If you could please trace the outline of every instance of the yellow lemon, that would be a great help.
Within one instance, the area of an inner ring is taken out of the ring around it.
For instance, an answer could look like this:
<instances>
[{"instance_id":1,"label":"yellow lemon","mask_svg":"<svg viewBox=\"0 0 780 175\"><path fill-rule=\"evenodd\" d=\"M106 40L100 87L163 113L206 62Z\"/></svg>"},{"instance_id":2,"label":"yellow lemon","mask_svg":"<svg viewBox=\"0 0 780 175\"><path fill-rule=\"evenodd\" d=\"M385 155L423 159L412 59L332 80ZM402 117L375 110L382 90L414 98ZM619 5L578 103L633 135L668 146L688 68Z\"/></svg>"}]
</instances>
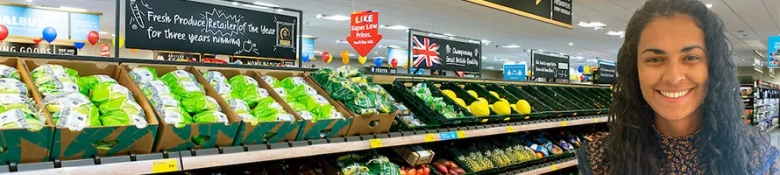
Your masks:
<instances>
[{"instance_id":1,"label":"yellow lemon","mask_svg":"<svg viewBox=\"0 0 780 175\"><path fill-rule=\"evenodd\" d=\"M452 99L458 98L457 97L457 96L452 90L444 89L446 90L442 90L442 93L448 97Z\"/></svg>"},{"instance_id":2,"label":"yellow lemon","mask_svg":"<svg viewBox=\"0 0 780 175\"><path fill-rule=\"evenodd\" d=\"M499 94L494 91L490 91L488 92L497 98L502 98L498 95Z\"/></svg>"},{"instance_id":3,"label":"yellow lemon","mask_svg":"<svg viewBox=\"0 0 780 175\"><path fill-rule=\"evenodd\" d=\"M510 105L507 101L498 101L493 104L493 108L492 108L495 113L499 115L507 115L511 114L511 110Z\"/></svg>"},{"instance_id":4,"label":"yellow lemon","mask_svg":"<svg viewBox=\"0 0 780 175\"><path fill-rule=\"evenodd\" d=\"M516 103L516 107L515 109L521 114L527 114L531 113L531 107L529 103L525 100L520 100Z\"/></svg>"},{"instance_id":5,"label":"yellow lemon","mask_svg":"<svg viewBox=\"0 0 780 175\"><path fill-rule=\"evenodd\" d=\"M505 98L500 98L499 101L504 101L508 103L509 103L508 100L504 99Z\"/></svg>"},{"instance_id":6,"label":"yellow lemon","mask_svg":"<svg viewBox=\"0 0 780 175\"><path fill-rule=\"evenodd\" d=\"M487 102L479 101L475 101L477 102L473 102L469 107L469 111L475 116L478 117L482 117L490 115L490 110Z\"/></svg>"},{"instance_id":7,"label":"yellow lemon","mask_svg":"<svg viewBox=\"0 0 780 175\"><path fill-rule=\"evenodd\" d=\"M467 92L472 95L472 96L476 98L477 97L479 97L476 92L472 90L468 90Z\"/></svg>"},{"instance_id":8,"label":"yellow lemon","mask_svg":"<svg viewBox=\"0 0 780 175\"><path fill-rule=\"evenodd\" d=\"M478 97L478 101L482 101L486 103L488 103L488 101L484 98L480 97L479 99Z\"/></svg>"},{"instance_id":9,"label":"yellow lemon","mask_svg":"<svg viewBox=\"0 0 780 175\"><path fill-rule=\"evenodd\" d=\"M453 100L458 104L463 107L467 107L464 100L460 98L454 98Z\"/></svg>"}]
</instances>

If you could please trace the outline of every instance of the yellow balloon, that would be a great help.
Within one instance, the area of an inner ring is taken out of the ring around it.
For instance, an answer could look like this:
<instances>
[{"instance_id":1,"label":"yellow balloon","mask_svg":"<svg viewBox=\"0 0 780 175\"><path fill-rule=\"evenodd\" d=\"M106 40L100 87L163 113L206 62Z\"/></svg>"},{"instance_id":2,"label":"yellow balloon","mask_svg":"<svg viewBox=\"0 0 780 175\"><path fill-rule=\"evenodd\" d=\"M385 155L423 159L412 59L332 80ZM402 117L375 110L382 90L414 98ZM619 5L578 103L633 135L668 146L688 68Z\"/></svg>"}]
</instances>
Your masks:
<instances>
[{"instance_id":1,"label":"yellow balloon","mask_svg":"<svg viewBox=\"0 0 780 175\"><path fill-rule=\"evenodd\" d=\"M349 59L349 52L347 50L343 50L341 53L342 60L344 65L347 65L348 64L350 60Z\"/></svg>"},{"instance_id":2,"label":"yellow balloon","mask_svg":"<svg viewBox=\"0 0 780 175\"><path fill-rule=\"evenodd\" d=\"M590 67L588 66L584 66L583 70L583 74L590 74Z\"/></svg>"},{"instance_id":3,"label":"yellow balloon","mask_svg":"<svg viewBox=\"0 0 780 175\"><path fill-rule=\"evenodd\" d=\"M363 56L359 56L359 60L358 58L360 64L362 65L366 62L367 58Z\"/></svg>"},{"instance_id":4,"label":"yellow balloon","mask_svg":"<svg viewBox=\"0 0 780 175\"><path fill-rule=\"evenodd\" d=\"M124 47L125 39L124 37L120 35L119 38L119 47L122 48ZM117 44L116 39L112 39L112 44L115 45Z\"/></svg>"},{"instance_id":5,"label":"yellow balloon","mask_svg":"<svg viewBox=\"0 0 780 175\"><path fill-rule=\"evenodd\" d=\"M328 54L327 57L328 55L328 59L326 63L330 63L333 59L332 60L332 55Z\"/></svg>"}]
</instances>

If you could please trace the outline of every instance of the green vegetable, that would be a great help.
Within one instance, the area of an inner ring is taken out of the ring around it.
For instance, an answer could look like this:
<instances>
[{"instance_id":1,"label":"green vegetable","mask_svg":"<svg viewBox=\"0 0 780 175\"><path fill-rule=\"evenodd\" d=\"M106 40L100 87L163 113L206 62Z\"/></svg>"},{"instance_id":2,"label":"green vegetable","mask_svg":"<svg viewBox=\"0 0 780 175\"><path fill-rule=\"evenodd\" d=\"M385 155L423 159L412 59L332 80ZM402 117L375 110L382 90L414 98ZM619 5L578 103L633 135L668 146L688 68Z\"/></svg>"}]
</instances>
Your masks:
<instances>
[{"instance_id":1,"label":"green vegetable","mask_svg":"<svg viewBox=\"0 0 780 175\"><path fill-rule=\"evenodd\" d=\"M110 82L100 83L96 85L90 94L91 101L98 105L105 103L111 100L123 99L124 100L133 100L132 93L125 87L121 85Z\"/></svg>"},{"instance_id":2,"label":"green vegetable","mask_svg":"<svg viewBox=\"0 0 780 175\"><path fill-rule=\"evenodd\" d=\"M44 96L48 96L66 93L73 92L80 92L79 86L77 85L78 81L75 77L61 76L63 77L55 76L42 76L34 80L36 85L38 89Z\"/></svg>"},{"instance_id":3,"label":"green vegetable","mask_svg":"<svg viewBox=\"0 0 780 175\"><path fill-rule=\"evenodd\" d=\"M139 87L144 94L148 97L151 96L168 95L168 96L172 95L170 89L165 83L160 80L149 80L151 81L140 82Z\"/></svg>"},{"instance_id":4,"label":"green vegetable","mask_svg":"<svg viewBox=\"0 0 780 175\"><path fill-rule=\"evenodd\" d=\"M196 95L190 98L185 99L181 100L181 103L184 110L189 113L198 113L202 111L209 110L219 111L221 110L216 100L211 97L206 96L201 94L202 95Z\"/></svg>"},{"instance_id":5,"label":"green vegetable","mask_svg":"<svg viewBox=\"0 0 780 175\"><path fill-rule=\"evenodd\" d=\"M226 124L227 126L229 121L228 121L227 117L224 113L217 111L211 110L207 110L197 114L193 117L193 121L197 123L213 123L217 122Z\"/></svg>"},{"instance_id":6,"label":"green vegetable","mask_svg":"<svg viewBox=\"0 0 780 175\"><path fill-rule=\"evenodd\" d=\"M19 108L21 109L14 109L6 111L0 113L0 118L2 118L0 128L10 128L8 129L17 128L25 128L31 131L37 131L41 130L44 125L45 121L37 115L31 111L26 110Z\"/></svg>"},{"instance_id":7,"label":"green vegetable","mask_svg":"<svg viewBox=\"0 0 780 175\"><path fill-rule=\"evenodd\" d=\"M231 99L227 99L227 103L229 104L231 109L235 111L236 114L242 121L251 123L253 125L257 125L258 121L250 114L250 109L247 104L247 103L240 99L232 98Z\"/></svg>"},{"instance_id":8,"label":"green vegetable","mask_svg":"<svg viewBox=\"0 0 780 175\"><path fill-rule=\"evenodd\" d=\"M129 74L131 78L136 84L140 84L142 82L146 82L159 79L156 69L148 67L137 67L139 68L135 68L129 72Z\"/></svg>"},{"instance_id":9,"label":"green vegetable","mask_svg":"<svg viewBox=\"0 0 780 175\"><path fill-rule=\"evenodd\" d=\"M127 113L127 114L138 115L144 115L143 109L135 101L123 99L116 99L107 102L99 106L99 110L101 114L105 114L117 111L121 111Z\"/></svg>"},{"instance_id":10,"label":"green vegetable","mask_svg":"<svg viewBox=\"0 0 780 175\"><path fill-rule=\"evenodd\" d=\"M167 73L160 78L165 82L165 83L169 85L176 82L185 82L183 81L197 82L197 80L195 76L184 70L176 70L171 72Z\"/></svg>"},{"instance_id":11,"label":"green vegetable","mask_svg":"<svg viewBox=\"0 0 780 175\"><path fill-rule=\"evenodd\" d=\"M272 98L271 97L267 97L259 100L257 105L252 112L253 116L258 120L261 122L276 121L276 115L280 113L286 113L282 107Z\"/></svg>"},{"instance_id":12,"label":"green vegetable","mask_svg":"<svg viewBox=\"0 0 780 175\"><path fill-rule=\"evenodd\" d=\"M78 79L78 84L80 88L81 93L85 95L89 95L89 90L92 90L95 86L96 85L102 83L107 83L118 84L118 82L109 76L105 75L90 75L92 76L87 76L79 78Z\"/></svg>"},{"instance_id":13,"label":"green vegetable","mask_svg":"<svg viewBox=\"0 0 780 175\"><path fill-rule=\"evenodd\" d=\"M157 110L163 120L165 124L173 124L177 126L175 127L183 127L184 125L192 123L192 119L190 115L182 110L180 107L176 106L165 106L167 107L157 108Z\"/></svg>"},{"instance_id":14,"label":"green vegetable","mask_svg":"<svg viewBox=\"0 0 780 175\"><path fill-rule=\"evenodd\" d=\"M204 87L196 82L192 81L178 81L180 82L176 82L170 83L168 84L175 97L180 100L193 98L197 96L202 96L206 93Z\"/></svg>"},{"instance_id":15,"label":"green vegetable","mask_svg":"<svg viewBox=\"0 0 780 175\"><path fill-rule=\"evenodd\" d=\"M9 78L0 78L0 94L17 94L23 96L28 96L28 87L22 82L17 79Z\"/></svg>"},{"instance_id":16,"label":"green vegetable","mask_svg":"<svg viewBox=\"0 0 780 175\"><path fill-rule=\"evenodd\" d=\"M132 112L120 111L113 111L100 116L100 120L104 126L115 126L134 125L138 128L144 128L149 125L144 117L145 116L133 114Z\"/></svg>"},{"instance_id":17,"label":"green vegetable","mask_svg":"<svg viewBox=\"0 0 780 175\"><path fill-rule=\"evenodd\" d=\"M264 81L268 84L274 86L272 85L276 84L279 80L272 76L267 75L263 75L265 76L262 76Z\"/></svg>"},{"instance_id":18,"label":"green vegetable","mask_svg":"<svg viewBox=\"0 0 780 175\"><path fill-rule=\"evenodd\" d=\"M149 98L150 104L156 108L154 109L161 109L165 107L177 107L179 106L179 102L173 97L169 95L161 95L157 96L151 96L151 98Z\"/></svg>"},{"instance_id":19,"label":"green vegetable","mask_svg":"<svg viewBox=\"0 0 780 175\"><path fill-rule=\"evenodd\" d=\"M31 73L33 80L36 80L46 76L53 77L69 77L74 78L78 77L78 72L75 70L58 65L46 64L38 67L34 69Z\"/></svg>"},{"instance_id":20,"label":"green vegetable","mask_svg":"<svg viewBox=\"0 0 780 175\"><path fill-rule=\"evenodd\" d=\"M411 90L413 94L419 98L433 109L438 112L446 118L451 118L464 117L463 113L456 113L453 107L446 104L441 97L433 97L432 93L431 93L429 88L428 88L426 83L419 83L414 86Z\"/></svg>"},{"instance_id":21,"label":"green vegetable","mask_svg":"<svg viewBox=\"0 0 780 175\"><path fill-rule=\"evenodd\" d=\"M20 76L19 71L15 68L4 65L0 65L0 78L11 78L15 79L20 80Z\"/></svg>"},{"instance_id":22,"label":"green vegetable","mask_svg":"<svg viewBox=\"0 0 780 175\"><path fill-rule=\"evenodd\" d=\"M81 107L86 106L90 106L93 104L85 96L77 92L71 92L69 93L59 94L45 97L43 101L45 106L48 111L53 113L61 110L64 108Z\"/></svg>"},{"instance_id":23,"label":"green vegetable","mask_svg":"<svg viewBox=\"0 0 780 175\"><path fill-rule=\"evenodd\" d=\"M72 131L80 131L84 129L82 128L89 127L100 126L102 125L99 119L99 112L98 108L91 105L91 104L86 106L73 106L66 108L64 108L52 114L52 118L56 121L58 121L57 126L60 127L64 127L68 128Z\"/></svg>"}]
</instances>

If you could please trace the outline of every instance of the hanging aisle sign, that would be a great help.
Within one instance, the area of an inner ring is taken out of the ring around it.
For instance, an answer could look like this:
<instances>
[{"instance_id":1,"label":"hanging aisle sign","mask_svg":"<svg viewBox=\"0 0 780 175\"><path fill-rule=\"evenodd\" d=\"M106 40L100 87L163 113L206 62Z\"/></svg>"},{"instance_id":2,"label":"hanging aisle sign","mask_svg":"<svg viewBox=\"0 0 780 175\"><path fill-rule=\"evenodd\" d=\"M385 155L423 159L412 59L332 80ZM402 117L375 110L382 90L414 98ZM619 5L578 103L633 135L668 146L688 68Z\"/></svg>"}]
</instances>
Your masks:
<instances>
[{"instance_id":1,"label":"hanging aisle sign","mask_svg":"<svg viewBox=\"0 0 780 175\"><path fill-rule=\"evenodd\" d=\"M365 57L378 43L382 39L382 35L378 33L379 24L378 23L379 18L378 16L378 12L370 11L363 11L361 12L356 12L351 14L350 31L350 36L346 37L346 39L350 45L354 48L359 55Z\"/></svg>"},{"instance_id":2,"label":"hanging aisle sign","mask_svg":"<svg viewBox=\"0 0 780 175\"><path fill-rule=\"evenodd\" d=\"M466 71L467 72L480 72L481 66L481 45L477 44L430 37L418 35L413 35L410 40L412 47L413 67L424 68L435 70Z\"/></svg>"},{"instance_id":3,"label":"hanging aisle sign","mask_svg":"<svg viewBox=\"0 0 780 175\"><path fill-rule=\"evenodd\" d=\"M572 0L466 0L466 1L488 7L499 10L518 15L552 24L571 29L573 29L572 22L573 11L572 13L573 5Z\"/></svg>"},{"instance_id":4,"label":"hanging aisle sign","mask_svg":"<svg viewBox=\"0 0 780 175\"><path fill-rule=\"evenodd\" d=\"M546 55L533 52L531 58L533 61L533 71L532 75L535 77L547 78L560 79L569 79L569 60L568 55L566 58L562 57Z\"/></svg>"},{"instance_id":5,"label":"hanging aisle sign","mask_svg":"<svg viewBox=\"0 0 780 175\"><path fill-rule=\"evenodd\" d=\"M602 60L598 60L598 75L596 75L598 78L598 84L614 84L617 80L616 63L611 61Z\"/></svg>"},{"instance_id":6,"label":"hanging aisle sign","mask_svg":"<svg viewBox=\"0 0 780 175\"><path fill-rule=\"evenodd\" d=\"M780 63L780 36L770 36L768 39L768 56L767 54L768 60L767 67L772 68L778 68Z\"/></svg>"},{"instance_id":7,"label":"hanging aisle sign","mask_svg":"<svg viewBox=\"0 0 780 175\"><path fill-rule=\"evenodd\" d=\"M37 38L42 37L42 31L47 27L53 27L58 33L55 39L87 40L87 34L91 31L99 31L100 13L77 13L61 11L51 8L43 8L29 7L22 5L0 5L0 24L5 25L10 36L30 37Z\"/></svg>"},{"instance_id":8,"label":"hanging aisle sign","mask_svg":"<svg viewBox=\"0 0 780 175\"><path fill-rule=\"evenodd\" d=\"M126 0L126 15L125 22L127 27L126 32L125 47L130 48L173 51L235 55L257 57L292 59L297 59L296 47L298 34L297 17L209 4L180 0Z\"/></svg>"},{"instance_id":9,"label":"hanging aisle sign","mask_svg":"<svg viewBox=\"0 0 780 175\"><path fill-rule=\"evenodd\" d=\"M504 80L516 80L525 81L527 76L526 73L527 73L526 68L526 64L504 64L503 66L503 70Z\"/></svg>"}]
</instances>

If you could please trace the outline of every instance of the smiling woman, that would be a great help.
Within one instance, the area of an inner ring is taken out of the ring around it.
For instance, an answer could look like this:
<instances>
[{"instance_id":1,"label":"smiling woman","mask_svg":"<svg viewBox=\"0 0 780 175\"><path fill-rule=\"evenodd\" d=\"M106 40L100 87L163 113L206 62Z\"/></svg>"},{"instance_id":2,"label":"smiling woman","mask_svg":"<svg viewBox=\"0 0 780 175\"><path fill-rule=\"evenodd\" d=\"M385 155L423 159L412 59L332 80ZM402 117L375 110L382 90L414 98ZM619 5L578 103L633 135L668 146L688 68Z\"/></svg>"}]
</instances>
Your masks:
<instances>
[{"instance_id":1,"label":"smiling woman","mask_svg":"<svg viewBox=\"0 0 780 175\"><path fill-rule=\"evenodd\" d=\"M618 54L618 81L614 89L614 103L609 112L610 135L583 146L577 155L582 174L773 174L778 173L775 161L779 153L760 132L741 123L741 102L739 98L735 64L730 58L731 50L724 34L724 25L717 15L707 9L706 5L696 0L650 0L634 14L628 25L624 43Z\"/></svg>"}]
</instances>

